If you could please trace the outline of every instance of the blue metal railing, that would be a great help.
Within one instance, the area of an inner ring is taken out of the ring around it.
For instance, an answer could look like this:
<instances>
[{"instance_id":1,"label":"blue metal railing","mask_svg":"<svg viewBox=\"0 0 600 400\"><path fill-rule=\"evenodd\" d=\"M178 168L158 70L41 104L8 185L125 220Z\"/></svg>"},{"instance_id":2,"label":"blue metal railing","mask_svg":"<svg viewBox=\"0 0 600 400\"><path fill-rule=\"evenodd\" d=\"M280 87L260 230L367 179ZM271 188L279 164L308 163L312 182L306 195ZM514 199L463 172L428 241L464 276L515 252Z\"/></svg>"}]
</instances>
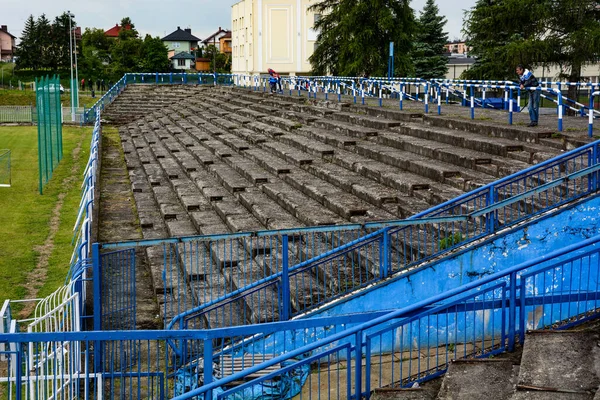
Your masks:
<instances>
[{"instance_id":1,"label":"blue metal railing","mask_svg":"<svg viewBox=\"0 0 600 400\"><path fill-rule=\"evenodd\" d=\"M301 228L284 230L101 244L97 245L99 250L124 249L135 247L144 248L161 264L151 267L160 269L157 291L161 298L164 326L180 329L195 329L284 320L309 311L350 293L439 256L457 247L462 246L539 214L597 191L599 162L598 143L592 143L475 190L402 221L388 221L377 223Z\"/></svg>"},{"instance_id":2,"label":"blue metal railing","mask_svg":"<svg viewBox=\"0 0 600 400\"><path fill-rule=\"evenodd\" d=\"M68 332L60 333L0 334L0 342L5 344L0 354L19 368L8 368L5 381L16 383L16 398L22 398L28 384L37 383L53 374L73 380L72 390L82 398L96 397L92 390L99 378L112 389L106 393L109 398L117 398L128 393L147 398L146 391L180 399L193 398L202 394L219 398L233 398L241 393L260 392L270 380L290 383L294 378L300 389L288 395L303 393L312 398L332 398L339 399L367 397L374 388L407 386L444 374L450 359L488 356L513 349L516 343L522 343L527 329L563 329L596 317L600 304L600 293L596 283L600 275L600 235L573 245L482 278L476 281L397 310L362 314L335 316L209 330ZM81 372L71 376L67 370L40 369L40 363L30 364L27 350L42 347L51 348L60 344L60 348L81 349ZM188 364L174 353L168 342L175 342L199 357ZM176 390L176 383L184 371L190 371L192 381L199 382L196 389ZM94 343L104 350L95 355L102 361L95 365L92 348ZM229 357L243 367L241 372L224 362Z\"/></svg>"}]
</instances>

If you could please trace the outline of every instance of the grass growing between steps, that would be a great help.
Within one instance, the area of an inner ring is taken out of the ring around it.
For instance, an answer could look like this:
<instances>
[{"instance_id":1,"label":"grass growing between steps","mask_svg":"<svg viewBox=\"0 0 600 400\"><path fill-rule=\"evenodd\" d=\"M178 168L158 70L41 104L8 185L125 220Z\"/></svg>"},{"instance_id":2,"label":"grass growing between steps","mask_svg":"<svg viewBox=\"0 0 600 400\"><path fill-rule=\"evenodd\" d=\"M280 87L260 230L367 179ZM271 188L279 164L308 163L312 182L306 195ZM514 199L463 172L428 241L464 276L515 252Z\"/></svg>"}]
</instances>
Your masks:
<instances>
[{"instance_id":1,"label":"grass growing between steps","mask_svg":"<svg viewBox=\"0 0 600 400\"><path fill-rule=\"evenodd\" d=\"M22 299L26 297L43 297L49 294L64 283L73 249L71 244L73 228L81 195L82 174L89 155L89 144L91 128L63 127L63 159L55 171L51 180L44 188L44 195L39 195L38 187L37 127L23 126L0 127L0 149L11 149L11 169L12 187L0 189L0 303L7 299Z\"/></svg>"}]
</instances>

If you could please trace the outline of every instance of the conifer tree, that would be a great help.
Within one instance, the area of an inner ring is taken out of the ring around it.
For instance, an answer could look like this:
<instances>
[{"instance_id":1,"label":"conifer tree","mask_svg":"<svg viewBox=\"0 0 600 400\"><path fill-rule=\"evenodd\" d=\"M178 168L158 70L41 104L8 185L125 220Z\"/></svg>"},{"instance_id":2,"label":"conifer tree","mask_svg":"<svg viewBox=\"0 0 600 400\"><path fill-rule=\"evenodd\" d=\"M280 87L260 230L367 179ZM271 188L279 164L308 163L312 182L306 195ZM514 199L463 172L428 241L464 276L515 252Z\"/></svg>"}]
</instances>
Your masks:
<instances>
[{"instance_id":1,"label":"conifer tree","mask_svg":"<svg viewBox=\"0 0 600 400\"><path fill-rule=\"evenodd\" d=\"M16 50L16 68L31 68L36 69L35 62L35 21L33 15L30 15L27 19L18 44Z\"/></svg>"},{"instance_id":2,"label":"conifer tree","mask_svg":"<svg viewBox=\"0 0 600 400\"><path fill-rule=\"evenodd\" d=\"M45 14L42 14L36 21L34 33L35 41L35 48L36 52L35 54L38 58L38 67L44 69L51 69L53 62L53 44L51 34L51 25Z\"/></svg>"},{"instance_id":3,"label":"conifer tree","mask_svg":"<svg viewBox=\"0 0 600 400\"><path fill-rule=\"evenodd\" d=\"M415 28L414 15L409 0L323 0L311 7L311 10L322 16L314 23L314 28L319 31L315 51L309 59L314 73L353 76L382 76L386 74L388 62L389 42L395 42L395 74L405 76L412 71L412 63L409 54L413 33Z\"/></svg>"},{"instance_id":4,"label":"conifer tree","mask_svg":"<svg viewBox=\"0 0 600 400\"><path fill-rule=\"evenodd\" d=\"M417 22L417 30L413 53L413 60L415 67L415 76L421 78L427 79L438 78L444 78L448 70L447 63L447 59L444 55L445 49L445 45L448 40L448 34L444 31L444 27L447 22L446 18L439 15L439 9L434 0L427 0L422 12Z\"/></svg>"}]
</instances>

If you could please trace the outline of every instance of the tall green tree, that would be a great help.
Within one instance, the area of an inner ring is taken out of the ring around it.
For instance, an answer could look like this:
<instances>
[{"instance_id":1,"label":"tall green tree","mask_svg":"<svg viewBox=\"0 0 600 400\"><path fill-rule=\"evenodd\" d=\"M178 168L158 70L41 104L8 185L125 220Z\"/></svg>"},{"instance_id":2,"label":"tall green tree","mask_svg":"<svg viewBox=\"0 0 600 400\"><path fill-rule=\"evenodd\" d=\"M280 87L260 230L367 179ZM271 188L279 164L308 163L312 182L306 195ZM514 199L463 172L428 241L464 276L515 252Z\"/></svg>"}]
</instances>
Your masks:
<instances>
[{"instance_id":1,"label":"tall green tree","mask_svg":"<svg viewBox=\"0 0 600 400\"><path fill-rule=\"evenodd\" d=\"M318 33L315 51L309 59L314 73L356 76L383 76L387 72L390 42L395 42L395 74L404 76L413 71L412 61L409 56L413 33L415 29L414 13L410 5L410 0L323 0L311 6L311 10L322 16L313 24Z\"/></svg>"},{"instance_id":2,"label":"tall green tree","mask_svg":"<svg viewBox=\"0 0 600 400\"><path fill-rule=\"evenodd\" d=\"M38 66L40 68L47 69L51 69L53 65L53 45L51 35L51 25L45 14L42 14L36 21L34 33L36 46L35 47L39 59Z\"/></svg>"},{"instance_id":3,"label":"tall green tree","mask_svg":"<svg viewBox=\"0 0 600 400\"><path fill-rule=\"evenodd\" d=\"M222 53L213 45L209 45L204 49L203 54L204 58L210 59L210 72L215 71L218 73L231 73L231 58L229 55Z\"/></svg>"},{"instance_id":4,"label":"tall green tree","mask_svg":"<svg viewBox=\"0 0 600 400\"><path fill-rule=\"evenodd\" d=\"M70 16L66 12L61 15L56 17L55 18L52 24L50 34L52 43L51 47L50 62L50 68L55 70L62 69L68 69L70 66L70 42L69 44L70 34L69 27L71 22L71 28L74 29L76 24L72 21Z\"/></svg>"},{"instance_id":5,"label":"tall green tree","mask_svg":"<svg viewBox=\"0 0 600 400\"><path fill-rule=\"evenodd\" d=\"M415 76L426 79L439 78L444 78L448 70L447 63L447 59L445 55L445 45L448 40L448 33L444 31L444 27L447 22L446 18L439 14L439 9L434 0L427 0L422 12L417 22L417 31L413 50L412 54L415 67Z\"/></svg>"},{"instance_id":6,"label":"tall green tree","mask_svg":"<svg viewBox=\"0 0 600 400\"><path fill-rule=\"evenodd\" d=\"M167 72L170 67L170 62L168 58L168 49L158 37L151 37L150 35L146 35L144 39L140 55L143 72Z\"/></svg>"},{"instance_id":7,"label":"tall green tree","mask_svg":"<svg viewBox=\"0 0 600 400\"><path fill-rule=\"evenodd\" d=\"M18 44L16 50L16 67L22 69L28 68L37 69L36 45L35 40L35 20L32 14L27 19Z\"/></svg>"},{"instance_id":8,"label":"tall green tree","mask_svg":"<svg viewBox=\"0 0 600 400\"><path fill-rule=\"evenodd\" d=\"M515 79L514 70L515 65L522 64L531 67L543 64L556 63L563 69L562 77L576 82L581 76L581 67L587 62L598 60L600 49L600 2L595 0L478 0L474 7L467 13L463 30L467 38L467 44L472 47L471 54L477 57L476 65L463 75L470 79Z\"/></svg>"}]
</instances>

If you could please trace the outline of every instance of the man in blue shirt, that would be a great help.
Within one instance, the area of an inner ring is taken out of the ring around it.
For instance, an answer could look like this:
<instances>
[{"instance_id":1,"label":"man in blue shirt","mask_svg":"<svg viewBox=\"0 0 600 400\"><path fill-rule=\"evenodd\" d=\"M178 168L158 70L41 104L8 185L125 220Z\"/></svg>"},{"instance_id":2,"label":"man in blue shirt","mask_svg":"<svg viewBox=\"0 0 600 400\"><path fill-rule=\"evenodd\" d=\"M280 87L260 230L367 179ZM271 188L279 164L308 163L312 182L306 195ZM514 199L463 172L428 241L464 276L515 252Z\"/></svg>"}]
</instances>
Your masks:
<instances>
[{"instance_id":1,"label":"man in blue shirt","mask_svg":"<svg viewBox=\"0 0 600 400\"><path fill-rule=\"evenodd\" d=\"M516 72L519 77L520 89L529 91L529 100L528 104L530 119L530 123L527 127L533 127L538 126L540 98L540 90L530 90L538 87L539 83L531 71L530 71L519 64L516 68Z\"/></svg>"}]
</instances>

